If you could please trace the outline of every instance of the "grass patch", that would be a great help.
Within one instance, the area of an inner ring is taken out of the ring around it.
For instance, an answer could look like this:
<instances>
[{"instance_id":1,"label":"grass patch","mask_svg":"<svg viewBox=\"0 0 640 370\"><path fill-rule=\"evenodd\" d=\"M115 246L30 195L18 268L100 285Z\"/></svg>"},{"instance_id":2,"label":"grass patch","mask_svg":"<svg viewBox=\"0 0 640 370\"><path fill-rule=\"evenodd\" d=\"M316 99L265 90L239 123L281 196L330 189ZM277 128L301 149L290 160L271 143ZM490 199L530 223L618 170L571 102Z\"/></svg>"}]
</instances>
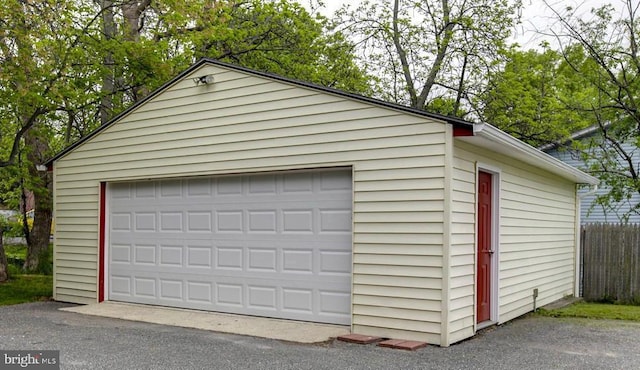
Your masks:
<instances>
[{"instance_id":1,"label":"grass patch","mask_svg":"<svg viewBox=\"0 0 640 370\"><path fill-rule=\"evenodd\" d=\"M9 267L9 272L10 276L23 273L22 268L25 262L27 253L27 245L5 245L4 247ZM32 273L47 275L51 275L53 272L53 246L51 243L47 251L40 256L39 263L36 269Z\"/></svg>"},{"instance_id":2,"label":"grass patch","mask_svg":"<svg viewBox=\"0 0 640 370\"><path fill-rule=\"evenodd\" d=\"M615 304L594 303L584 302L579 302L563 308L552 310L546 310L542 309L538 311L541 315L553 317L570 317L594 319L624 320L640 322L640 306L635 306Z\"/></svg>"},{"instance_id":3,"label":"grass patch","mask_svg":"<svg viewBox=\"0 0 640 370\"><path fill-rule=\"evenodd\" d=\"M0 283L0 306L39 301L48 300L52 297L52 287L53 277L50 275L28 275L13 275L10 280L4 283Z\"/></svg>"},{"instance_id":4,"label":"grass patch","mask_svg":"<svg viewBox=\"0 0 640 370\"><path fill-rule=\"evenodd\" d=\"M0 284L0 306L47 300L51 299L53 291L53 276L51 276L53 247L48 248L48 254L44 255L38 270L39 274L24 274L22 268L26 257L27 247L23 245L5 245L5 252L8 262L9 281Z\"/></svg>"}]
</instances>

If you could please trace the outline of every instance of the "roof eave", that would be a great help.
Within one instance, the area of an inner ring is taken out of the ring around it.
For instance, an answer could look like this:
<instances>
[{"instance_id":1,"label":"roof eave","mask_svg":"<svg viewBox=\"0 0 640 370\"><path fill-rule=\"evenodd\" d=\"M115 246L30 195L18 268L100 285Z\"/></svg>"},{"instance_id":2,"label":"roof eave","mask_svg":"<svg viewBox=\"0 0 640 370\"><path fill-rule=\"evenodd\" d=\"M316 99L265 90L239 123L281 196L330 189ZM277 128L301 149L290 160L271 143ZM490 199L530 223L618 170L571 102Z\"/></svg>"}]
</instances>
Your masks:
<instances>
[{"instance_id":1,"label":"roof eave","mask_svg":"<svg viewBox=\"0 0 640 370\"><path fill-rule=\"evenodd\" d=\"M543 169L579 184L597 185L600 181L596 178L577 169L513 137L491 125L486 123L483 123L474 125L474 137L467 138L459 138L473 144L477 144L475 137L483 138L494 144L486 149L500 152L518 159L529 164Z\"/></svg>"}]
</instances>

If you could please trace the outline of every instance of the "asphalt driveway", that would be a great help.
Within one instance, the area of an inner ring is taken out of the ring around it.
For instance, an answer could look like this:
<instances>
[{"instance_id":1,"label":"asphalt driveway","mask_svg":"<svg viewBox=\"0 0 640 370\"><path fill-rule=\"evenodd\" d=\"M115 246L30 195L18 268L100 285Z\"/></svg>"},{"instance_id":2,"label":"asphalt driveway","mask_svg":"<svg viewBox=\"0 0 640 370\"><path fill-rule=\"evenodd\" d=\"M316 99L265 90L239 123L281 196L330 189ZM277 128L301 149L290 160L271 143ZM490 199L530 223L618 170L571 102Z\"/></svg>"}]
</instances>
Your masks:
<instances>
[{"instance_id":1,"label":"asphalt driveway","mask_svg":"<svg viewBox=\"0 0 640 370\"><path fill-rule=\"evenodd\" d=\"M0 307L0 349L7 350L61 350L61 369L293 369L515 369L640 369L640 323L560 319L532 316L519 319L505 325L487 330L471 339L447 348L431 346L412 352L333 341L324 344L306 345L229 334L90 316L57 310L71 305L51 302Z\"/></svg>"}]
</instances>

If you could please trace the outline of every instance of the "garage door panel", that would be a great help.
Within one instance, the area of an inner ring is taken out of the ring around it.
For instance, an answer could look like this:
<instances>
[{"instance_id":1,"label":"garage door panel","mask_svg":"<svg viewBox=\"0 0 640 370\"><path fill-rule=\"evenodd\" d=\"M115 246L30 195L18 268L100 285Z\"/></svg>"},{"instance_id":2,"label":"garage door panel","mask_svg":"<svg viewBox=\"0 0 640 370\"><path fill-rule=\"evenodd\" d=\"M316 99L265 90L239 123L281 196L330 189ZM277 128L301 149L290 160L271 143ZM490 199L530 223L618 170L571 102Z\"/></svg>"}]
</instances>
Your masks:
<instances>
[{"instance_id":1,"label":"garage door panel","mask_svg":"<svg viewBox=\"0 0 640 370\"><path fill-rule=\"evenodd\" d=\"M210 281L188 280L186 282L186 302L194 302L212 304L213 302L213 285Z\"/></svg>"},{"instance_id":2,"label":"garage door panel","mask_svg":"<svg viewBox=\"0 0 640 370\"><path fill-rule=\"evenodd\" d=\"M186 213L186 230L189 232L197 232L210 234L213 229L212 223L213 217L213 212L208 210L192 210L187 212Z\"/></svg>"},{"instance_id":3,"label":"garage door panel","mask_svg":"<svg viewBox=\"0 0 640 370\"><path fill-rule=\"evenodd\" d=\"M343 291L319 291L320 298L319 300L321 305L320 309L320 313L329 316L340 316L346 314L350 311L350 294L346 293Z\"/></svg>"},{"instance_id":4,"label":"garage door panel","mask_svg":"<svg viewBox=\"0 0 640 370\"><path fill-rule=\"evenodd\" d=\"M313 313L313 291L305 289L287 288L282 288L282 310L287 311L299 313Z\"/></svg>"},{"instance_id":5,"label":"garage door panel","mask_svg":"<svg viewBox=\"0 0 640 370\"><path fill-rule=\"evenodd\" d=\"M352 213L350 209L339 209L336 208L332 209L322 209L318 211L319 215L318 220L319 223L318 228L318 233L341 233L351 235L351 215Z\"/></svg>"},{"instance_id":6,"label":"garage door panel","mask_svg":"<svg viewBox=\"0 0 640 370\"><path fill-rule=\"evenodd\" d=\"M143 211L111 213L110 222L111 231L165 233L169 234L178 232L205 233L240 233L244 232L261 233L312 233L341 232L349 235L351 231L351 208L337 208L340 204L344 205L345 201L322 202L322 208L309 208L308 203L298 202L289 203L281 202L276 206L255 207L246 210L238 209L239 204L216 206L216 210L211 210L211 204L194 205L189 211L182 211L183 205L166 206L161 210L157 210L146 204L127 203L122 205L116 205L112 204L112 208L147 208Z\"/></svg>"},{"instance_id":7,"label":"garage door panel","mask_svg":"<svg viewBox=\"0 0 640 370\"><path fill-rule=\"evenodd\" d=\"M233 282L217 282L216 284L217 304L223 306L231 306L240 309L244 308L244 285Z\"/></svg>"},{"instance_id":8,"label":"garage door panel","mask_svg":"<svg viewBox=\"0 0 640 370\"><path fill-rule=\"evenodd\" d=\"M113 268L116 268L118 264L124 264L131 265L132 246L128 245L118 244L112 243L110 251L110 262Z\"/></svg>"},{"instance_id":9,"label":"garage door panel","mask_svg":"<svg viewBox=\"0 0 640 370\"><path fill-rule=\"evenodd\" d=\"M151 245L137 244L133 246L133 250L134 254L133 263L137 265L148 265L153 266L157 265L156 252L156 245Z\"/></svg>"},{"instance_id":10,"label":"garage door panel","mask_svg":"<svg viewBox=\"0 0 640 370\"><path fill-rule=\"evenodd\" d=\"M263 273L274 273L282 275L301 275L317 275L320 280L323 276L342 275L351 275L351 253L338 245L318 244L313 243L308 247L302 248L295 242L287 242L275 248L263 243L226 243L216 247L210 245L210 240L200 240L184 245L165 243L156 245L135 243L131 245L111 244L111 272L130 271L134 264L139 271L158 270L180 273L192 273L199 274L204 269L214 271L219 275L233 274L234 270L241 274L254 272Z\"/></svg>"},{"instance_id":11,"label":"garage door panel","mask_svg":"<svg viewBox=\"0 0 640 370\"><path fill-rule=\"evenodd\" d=\"M159 278L159 289L158 296L159 294L159 299L163 300L179 302L184 299L184 284L182 279Z\"/></svg>"},{"instance_id":12,"label":"garage door panel","mask_svg":"<svg viewBox=\"0 0 640 370\"><path fill-rule=\"evenodd\" d=\"M158 264L165 269L173 267L176 268L182 268L184 263L184 249L182 245L172 244L159 244L159 257Z\"/></svg>"},{"instance_id":13,"label":"garage door panel","mask_svg":"<svg viewBox=\"0 0 640 370\"><path fill-rule=\"evenodd\" d=\"M158 231L161 233L170 233L181 232L186 231L184 225L184 212L167 210L157 212L159 216L158 227Z\"/></svg>"},{"instance_id":14,"label":"garage door panel","mask_svg":"<svg viewBox=\"0 0 640 370\"><path fill-rule=\"evenodd\" d=\"M136 272L137 276L112 276L110 283L110 297L115 300L134 301L138 303L159 304L159 299L164 304L178 307L211 310L214 305L217 311L258 315L265 311L277 312L268 316L292 318L286 312L296 312L295 318L300 319L318 321L316 316L333 317L330 322L347 323L350 312L350 294L344 291L342 285L336 282L333 290L329 284L328 289L319 289L301 281L297 283L285 280L274 280L272 284L267 284L260 277L250 278L245 277L244 283L239 283L236 277L219 277L214 281L206 281L197 276L179 276L172 278L167 276L159 277L151 272ZM231 312L226 307L235 307Z\"/></svg>"},{"instance_id":15,"label":"garage door panel","mask_svg":"<svg viewBox=\"0 0 640 370\"><path fill-rule=\"evenodd\" d=\"M314 249L282 249L282 266L281 270L283 273L304 274L314 274Z\"/></svg>"},{"instance_id":16,"label":"garage door panel","mask_svg":"<svg viewBox=\"0 0 640 370\"><path fill-rule=\"evenodd\" d=\"M296 173L190 179L109 185L110 234L109 265L109 299L224 312L344 324L350 324L351 254L351 171L315 171Z\"/></svg>"},{"instance_id":17,"label":"garage door panel","mask_svg":"<svg viewBox=\"0 0 640 370\"><path fill-rule=\"evenodd\" d=\"M148 298L153 299L157 296L156 285L156 279L152 278L148 278L139 276L135 276L133 279L133 295L137 297L144 297Z\"/></svg>"},{"instance_id":18,"label":"garage door panel","mask_svg":"<svg viewBox=\"0 0 640 370\"><path fill-rule=\"evenodd\" d=\"M215 212L215 223L214 228L216 233L219 234L231 233L232 234L242 234L244 230L244 220L245 218L243 210L238 210L236 204L230 209L224 209L218 208Z\"/></svg>"},{"instance_id":19,"label":"garage door panel","mask_svg":"<svg viewBox=\"0 0 640 370\"><path fill-rule=\"evenodd\" d=\"M110 226L112 231L123 231L128 232L132 230L133 226L132 219L132 214L129 212L112 212L110 219Z\"/></svg>"},{"instance_id":20,"label":"garage door panel","mask_svg":"<svg viewBox=\"0 0 640 370\"><path fill-rule=\"evenodd\" d=\"M325 250L319 252L320 258L320 266L318 272L320 276L327 275L351 275L351 253L347 252L331 250Z\"/></svg>"},{"instance_id":21,"label":"garage door panel","mask_svg":"<svg viewBox=\"0 0 640 370\"><path fill-rule=\"evenodd\" d=\"M216 248L216 253L215 268L218 270L222 270L243 271L245 264L245 257L244 248L241 246L234 246L228 245Z\"/></svg>"},{"instance_id":22,"label":"garage door panel","mask_svg":"<svg viewBox=\"0 0 640 370\"><path fill-rule=\"evenodd\" d=\"M273 234L277 233L277 211L273 209L252 209L247 211L247 217L246 232L251 234L252 233L269 233Z\"/></svg>"},{"instance_id":23,"label":"garage door panel","mask_svg":"<svg viewBox=\"0 0 640 370\"><path fill-rule=\"evenodd\" d=\"M132 293L131 282L131 276L112 274L110 278L109 284L110 292L110 297L117 297L130 298Z\"/></svg>"},{"instance_id":24,"label":"garage door panel","mask_svg":"<svg viewBox=\"0 0 640 370\"><path fill-rule=\"evenodd\" d=\"M133 228L136 232L156 232L157 228L156 213L154 212L135 212L131 218L134 221Z\"/></svg>"}]
</instances>

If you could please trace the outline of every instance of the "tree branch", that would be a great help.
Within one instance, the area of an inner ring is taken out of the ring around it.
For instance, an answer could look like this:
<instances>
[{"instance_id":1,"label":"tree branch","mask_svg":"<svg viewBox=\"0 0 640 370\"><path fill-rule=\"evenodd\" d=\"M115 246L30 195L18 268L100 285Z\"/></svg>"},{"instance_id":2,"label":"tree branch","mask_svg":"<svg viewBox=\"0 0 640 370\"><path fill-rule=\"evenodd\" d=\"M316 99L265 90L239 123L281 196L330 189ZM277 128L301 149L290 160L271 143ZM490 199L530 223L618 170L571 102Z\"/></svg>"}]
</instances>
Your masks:
<instances>
[{"instance_id":1,"label":"tree branch","mask_svg":"<svg viewBox=\"0 0 640 370\"><path fill-rule=\"evenodd\" d=\"M392 38L399 57L401 62L402 70L407 85L407 89L410 95L411 105L412 107L420 109L424 107L418 105L418 99L411 72L405 49L402 45L400 38L400 33L398 25L399 0L395 0L394 3L392 23L393 29Z\"/></svg>"}]
</instances>

